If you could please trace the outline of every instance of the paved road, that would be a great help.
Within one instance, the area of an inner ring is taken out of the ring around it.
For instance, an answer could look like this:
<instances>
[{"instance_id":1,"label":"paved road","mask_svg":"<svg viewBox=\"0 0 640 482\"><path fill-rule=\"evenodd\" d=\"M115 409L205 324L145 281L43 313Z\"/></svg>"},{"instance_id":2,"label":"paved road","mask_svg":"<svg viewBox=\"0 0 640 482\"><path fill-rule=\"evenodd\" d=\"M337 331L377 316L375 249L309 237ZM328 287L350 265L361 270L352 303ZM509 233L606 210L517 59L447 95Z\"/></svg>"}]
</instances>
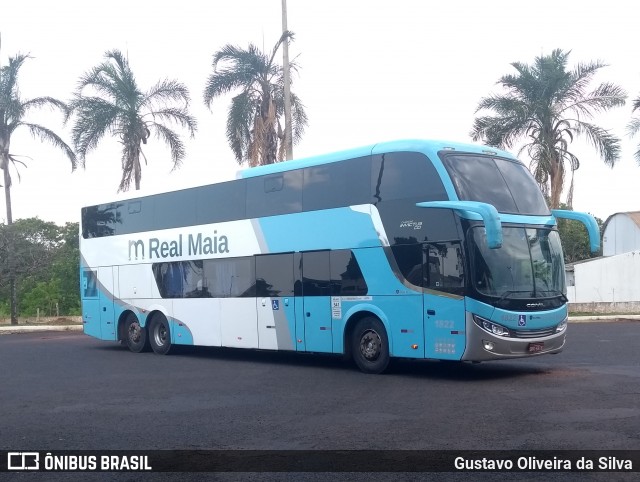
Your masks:
<instances>
[{"instance_id":1,"label":"paved road","mask_svg":"<svg viewBox=\"0 0 640 482\"><path fill-rule=\"evenodd\" d=\"M634 322L571 324L568 347L559 355L531 359L470 365L427 361L395 363L391 375L363 375L350 364L334 357L211 349L185 349L174 355L132 354L118 344L103 342L73 332L6 335L0 337L0 405L3 411L0 423L0 450L129 449L519 449L640 449L640 323ZM237 474L228 480L243 480Z\"/></svg>"}]
</instances>

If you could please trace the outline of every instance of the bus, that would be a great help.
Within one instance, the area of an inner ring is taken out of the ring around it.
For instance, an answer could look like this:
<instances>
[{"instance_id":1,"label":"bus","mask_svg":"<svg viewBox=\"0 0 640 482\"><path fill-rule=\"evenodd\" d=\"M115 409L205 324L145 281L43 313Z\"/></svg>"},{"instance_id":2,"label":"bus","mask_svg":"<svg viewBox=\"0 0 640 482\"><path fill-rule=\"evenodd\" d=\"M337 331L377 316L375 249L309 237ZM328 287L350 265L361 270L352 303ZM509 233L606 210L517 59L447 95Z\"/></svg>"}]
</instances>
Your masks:
<instances>
[{"instance_id":1,"label":"bus","mask_svg":"<svg viewBox=\"0 0 640 482\"><path fill-rule=\"evenodd\" d=\"M559 353L565 344L568 315L563 254L555 218L577 219L586 225L593 251L599 249L599 229L592 215L572 211L550 210L529 170L511 154L494 148L469 144L423 140L404 140L377 144L336 153L240 170L235 180L84 207L81 211L80 243L83 332L98 339L123 342L131 351L167 354L176 344L339 354L351 358L364 373L382 373L392 357L480 362Z\"/></svg>"}]
</instances>

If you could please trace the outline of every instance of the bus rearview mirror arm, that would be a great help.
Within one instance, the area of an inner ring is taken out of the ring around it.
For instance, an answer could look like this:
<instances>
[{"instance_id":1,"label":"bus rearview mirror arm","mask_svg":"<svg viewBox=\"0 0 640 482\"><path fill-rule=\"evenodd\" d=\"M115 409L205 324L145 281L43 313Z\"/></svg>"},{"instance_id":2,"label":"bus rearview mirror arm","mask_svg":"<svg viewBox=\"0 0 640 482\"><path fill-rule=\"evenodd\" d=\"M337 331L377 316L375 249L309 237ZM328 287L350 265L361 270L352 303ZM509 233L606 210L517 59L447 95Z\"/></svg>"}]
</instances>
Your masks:
<instances>
[{"instance_id":1,"label":"bus rearview mirror arm","mask_svg":"<svg viewBox=\"0 0 640 482\"><path fill-rule=\"evenodd\" d=\"M552 209L551 212L555 218L561 218L579 221L586 226L589 237L591 252L598 252L600 248L600 233L598 225L594 217L587 213L565 210Z\"/></svg>"},{"instance_id":2,"label":"bus rearview mirror arm","mask_svg":"<svg viewBox=\"0 0 640 482\"><path fill-rule=\"evenodd\" d=\"M490 249L496 249L501 247L503 241L501 221L498 213L496 209L493 205L486 203L471 201L432 201L417 203L416 206L423 208L434 208L453 209L460 216L466 219L477 220L481 220L484 222L487 238L487 244Z\"/></svg>"}]
</instances>

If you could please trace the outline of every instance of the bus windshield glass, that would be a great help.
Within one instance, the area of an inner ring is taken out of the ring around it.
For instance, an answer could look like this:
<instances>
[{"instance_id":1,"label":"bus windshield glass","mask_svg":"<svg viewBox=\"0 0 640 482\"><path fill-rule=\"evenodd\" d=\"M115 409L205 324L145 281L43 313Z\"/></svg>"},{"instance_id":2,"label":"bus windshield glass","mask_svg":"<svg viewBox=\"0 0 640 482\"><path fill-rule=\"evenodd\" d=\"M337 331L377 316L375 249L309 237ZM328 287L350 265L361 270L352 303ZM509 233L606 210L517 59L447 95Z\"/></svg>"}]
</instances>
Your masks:
<instances>
[{"instance_id":1,"label":"bus windshield glass","mask_svg":"<svg viewBox=\"0 0 640 482\"><path fill-rule=\"evenodd\" d=\"M476 155L462 154L448 154L443 156L443 162L452 180L460 200L483 202L491 204L500 212L533 215L549 215L549 211L542 195L533 177L523 164L514 160Z\"/></svg>"},{"instance_id":2,"label":"bus windshield glass","mask_svg":"<svg viewBox=\"0 0 640 482\"><path fill-rule=\"evenodd\" d=\"M482 294L493 297L530 298L550 298L564 295L566 291L563 256L559 235L556 231L538 228L503 227L503 246L498 249L490 249L487 244L485 229L481 227L473 227L469 237L473 259L472 277L475 288Z\"/></svg>"}]
</instances>

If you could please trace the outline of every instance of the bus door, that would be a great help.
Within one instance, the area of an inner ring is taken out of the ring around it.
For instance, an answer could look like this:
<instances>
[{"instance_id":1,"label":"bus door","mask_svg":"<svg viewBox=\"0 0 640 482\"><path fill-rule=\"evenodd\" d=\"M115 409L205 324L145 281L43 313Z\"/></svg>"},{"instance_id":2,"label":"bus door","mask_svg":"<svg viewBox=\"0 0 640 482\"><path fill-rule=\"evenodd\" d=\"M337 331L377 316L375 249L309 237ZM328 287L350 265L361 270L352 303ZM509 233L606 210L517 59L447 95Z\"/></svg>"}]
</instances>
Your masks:
<instances>
[{"instance_id":1,"label":"bus door","mask_svg":"<svg viewBox=\"0 0 640 482\"><path fill-rule=\"evenodd\" d=\"M464 289L464 266L461 247L459 242L426 243L423 252L423 264L425 285L424 300L425 350L425 357L437 359L460 360L466 348Z\"/></svg>"},{"instance_id":2,"label":"bus door","mask_svg":"<svg viewBox=\"0 0 640 482\"><path fill-rule=\"evenodd\" d=\"M97 271L90 269L83 269L81 275L82 314L83 326L84 333L97 338L101 338L100 311L100 303L98 295Z\"/></svg>"},{"instance_id":3,"label":"bus door","mask_svg":"<svg viewBox=\"0 0 640 482\"><path fill-rule=\"evenodd\" d=\"M256 257L256 305L258 321L258 347L262 349L295 350L295 309L294 286L295 281L294 272L294 253L285 253L284 254L262 255Z\"/></svg>"},{"instance_id":4,"label":"bus door","mask_svg":"<svg viewBox=\"0 0 640 482\"><path fill-rule=\"evenodd\" d=\"M331 300L330 293L331 286L330 275L330 251L302 252L302 284L303 306L302 321L304 328L305 351L332 353L333 350L332 335Z\"/></svg>"},{"instance_id":5,"label":"bus door","mask_svg":"<svg viewBox=\"0 0 640 482\"><path fill-rule=\"evenodd\" d=\"M102 339L109 340L116 340L116 324L114 318L114 277L113 270L117 270L117 267L98 267L98 281L101 288L100 292L99 301L100 320Z\"/></svg>"}]
</instances>

